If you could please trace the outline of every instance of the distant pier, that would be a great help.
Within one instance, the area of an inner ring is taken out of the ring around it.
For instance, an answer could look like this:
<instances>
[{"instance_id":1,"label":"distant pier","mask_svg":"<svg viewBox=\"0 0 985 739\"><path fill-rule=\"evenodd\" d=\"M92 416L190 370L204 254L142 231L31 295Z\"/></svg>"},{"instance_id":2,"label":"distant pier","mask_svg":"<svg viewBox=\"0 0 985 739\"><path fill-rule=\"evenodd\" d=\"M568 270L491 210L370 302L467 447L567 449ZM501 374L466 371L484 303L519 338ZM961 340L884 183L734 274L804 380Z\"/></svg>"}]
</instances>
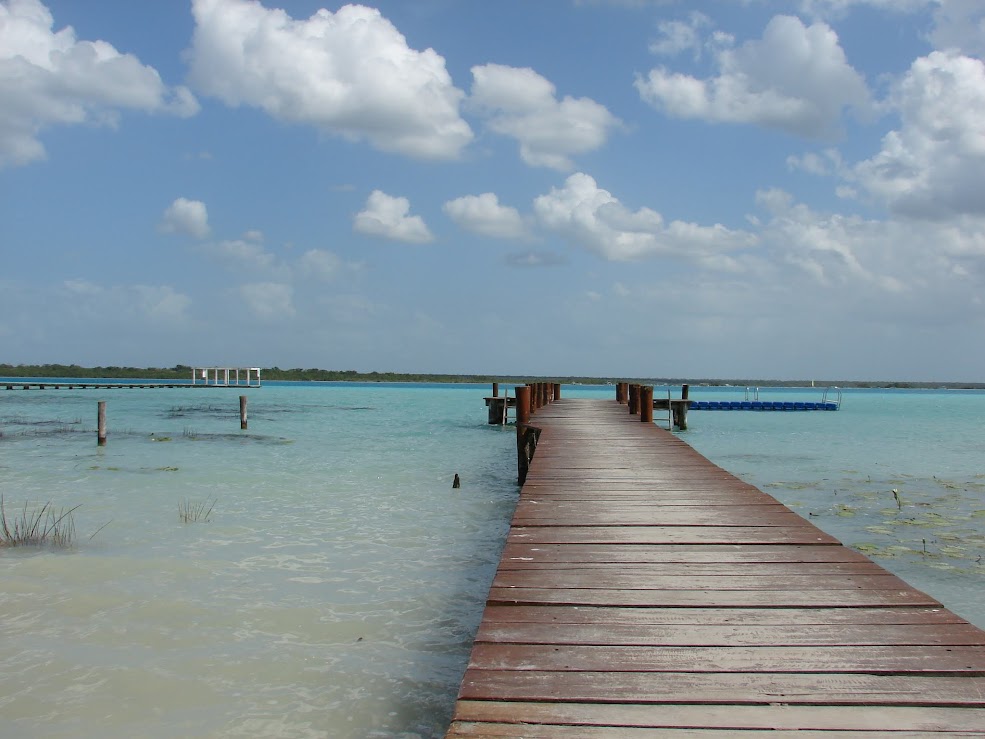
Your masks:
<instances>
[{"instance_id":1,"label":"distant pier","mask_svg":"<svg viewBox=\"0 0 985 739\"><path fill-rule=\"evenodd\" d=\"M260 368L214 367L200 367L192 369L190 381L140 380L78 380L67 378L21 380L14 378L0 379L0 386L8 390L41 390L52 389L56 390L113 389L209 388L257 388L261 387Z\"/></svg>"}]
</instances>

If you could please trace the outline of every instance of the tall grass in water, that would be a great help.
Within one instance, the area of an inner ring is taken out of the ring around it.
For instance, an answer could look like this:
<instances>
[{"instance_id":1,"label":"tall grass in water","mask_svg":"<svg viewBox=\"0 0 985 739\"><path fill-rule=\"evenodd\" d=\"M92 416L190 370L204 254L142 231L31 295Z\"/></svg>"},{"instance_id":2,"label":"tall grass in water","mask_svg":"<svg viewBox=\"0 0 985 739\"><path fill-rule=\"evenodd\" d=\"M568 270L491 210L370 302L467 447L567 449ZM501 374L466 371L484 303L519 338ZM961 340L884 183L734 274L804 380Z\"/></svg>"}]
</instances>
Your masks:
<instances>
[{"instance_id":1,"label":"tall grass in water","mask_svg":"<svg viewBox=\"0 0 985 739\"><path fill-rule=\"evenodd\" d=\"M29 546L41 547L70 548L73 544L75 536L75 526L72 514L79 506L75 506L67 510L61 509L56 511L50 502L32 507L26 502L20 512L8 519L3 496L0 496L0 547Z\"/></svg>"},{"instance_id":2,"label":"tall grass in water","mask_svg":"<svg viewBox=\"0 0 985 739\"><path fill-rule=\"evenodd\" d=\"M183 523L202 522L208 522L211 513L217 501L216 499L208 500L201 502L194 502L186 499L179 502L179 518Z\"/></svg>"}]
</instances>

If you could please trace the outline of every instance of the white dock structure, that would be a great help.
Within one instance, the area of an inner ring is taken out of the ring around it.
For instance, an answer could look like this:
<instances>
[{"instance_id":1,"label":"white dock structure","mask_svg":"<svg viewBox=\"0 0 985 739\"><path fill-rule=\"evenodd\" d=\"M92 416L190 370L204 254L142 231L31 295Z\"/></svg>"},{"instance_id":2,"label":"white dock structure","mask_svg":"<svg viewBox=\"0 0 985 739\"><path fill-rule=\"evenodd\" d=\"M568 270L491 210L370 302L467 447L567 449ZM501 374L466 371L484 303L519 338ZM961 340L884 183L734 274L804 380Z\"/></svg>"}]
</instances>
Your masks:
<instances>
[{"instance_id":1,"label":"white dock structure","mask_svg":"<svg viewBox=\"0 0 985 739\"><path fill-rule=\"evenodd\" d=\"M245 368L233 367L197 367L192 369L192 385L202 385L224 387L260 387L261 383L260 376L260 368L256 367Z\"/></svg>"}]
</instances>

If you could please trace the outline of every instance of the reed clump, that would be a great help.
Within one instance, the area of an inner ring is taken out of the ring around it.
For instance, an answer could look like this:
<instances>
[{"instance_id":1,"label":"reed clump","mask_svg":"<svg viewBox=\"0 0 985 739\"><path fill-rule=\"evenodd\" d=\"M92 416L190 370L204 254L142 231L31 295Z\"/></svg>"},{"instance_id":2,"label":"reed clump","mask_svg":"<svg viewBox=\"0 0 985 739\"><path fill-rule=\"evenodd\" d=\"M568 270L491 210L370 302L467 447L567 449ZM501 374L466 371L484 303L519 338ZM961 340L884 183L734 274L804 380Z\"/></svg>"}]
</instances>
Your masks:
<instances>
[{"instance_id":1,"label":"reed clump","mask_svg":"<svg viewBox=\"0 0 985 739\"><path fill-rule=\"evenodd\" d=\"M203 522L208 522L211 514L218 499L208 499L204 501L193 501L185 499L180 502L178 507L180 520L184 523Z\"/></svg>"},{"instance_id":2,"label":"reed clump","mask_svg":"<svg viewBox=\"0 0 985 739\"><path fill-rule=\"evenodd\" d=\"M51 502L32 505L25 502L24 506L19 512L8 517L3 496L0 496L0 548L22 546L65 548L72 548L75 537L75 527L73 513L79 506L75 506L69 509L55 509Z\"/></svg>"}]
</instances>

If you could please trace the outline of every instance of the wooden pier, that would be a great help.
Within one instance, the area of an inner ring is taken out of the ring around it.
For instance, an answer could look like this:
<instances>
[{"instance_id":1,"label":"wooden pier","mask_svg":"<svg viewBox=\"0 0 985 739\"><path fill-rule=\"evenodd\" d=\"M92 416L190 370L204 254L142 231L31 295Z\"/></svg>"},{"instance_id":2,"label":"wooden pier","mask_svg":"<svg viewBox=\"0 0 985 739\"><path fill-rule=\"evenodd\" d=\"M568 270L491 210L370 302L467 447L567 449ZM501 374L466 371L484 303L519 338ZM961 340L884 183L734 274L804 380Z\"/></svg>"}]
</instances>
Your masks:
<instances>
[{"instance_id":1,"label":"wooden pier","mask_svg":"<svg viewBox=\"0 0 985 739\"><path fill-rule=\"evenodd\" d=\"M46 380L36 378L23 380L14 378L0 379L0 387L7 390L84 389L129 389L198 388L260 388L260 368L212 367L210 368L193 368L190 381L138 380L100 380L61 378Z\"/></svg>"},{"instance_id":2,"label":"wooden pier","mask_svg":"<svg viewBox=\"0 0 985 739\"><path fill-rule=\"evenodd\" d=\"M529 420L540 432L459 694L448 737L834 737L985 736L985 633L819 529L766 494L716 466L667 431L631 413L618 401L564 399L537 409Z\"/></svg>"}]
</instances>

